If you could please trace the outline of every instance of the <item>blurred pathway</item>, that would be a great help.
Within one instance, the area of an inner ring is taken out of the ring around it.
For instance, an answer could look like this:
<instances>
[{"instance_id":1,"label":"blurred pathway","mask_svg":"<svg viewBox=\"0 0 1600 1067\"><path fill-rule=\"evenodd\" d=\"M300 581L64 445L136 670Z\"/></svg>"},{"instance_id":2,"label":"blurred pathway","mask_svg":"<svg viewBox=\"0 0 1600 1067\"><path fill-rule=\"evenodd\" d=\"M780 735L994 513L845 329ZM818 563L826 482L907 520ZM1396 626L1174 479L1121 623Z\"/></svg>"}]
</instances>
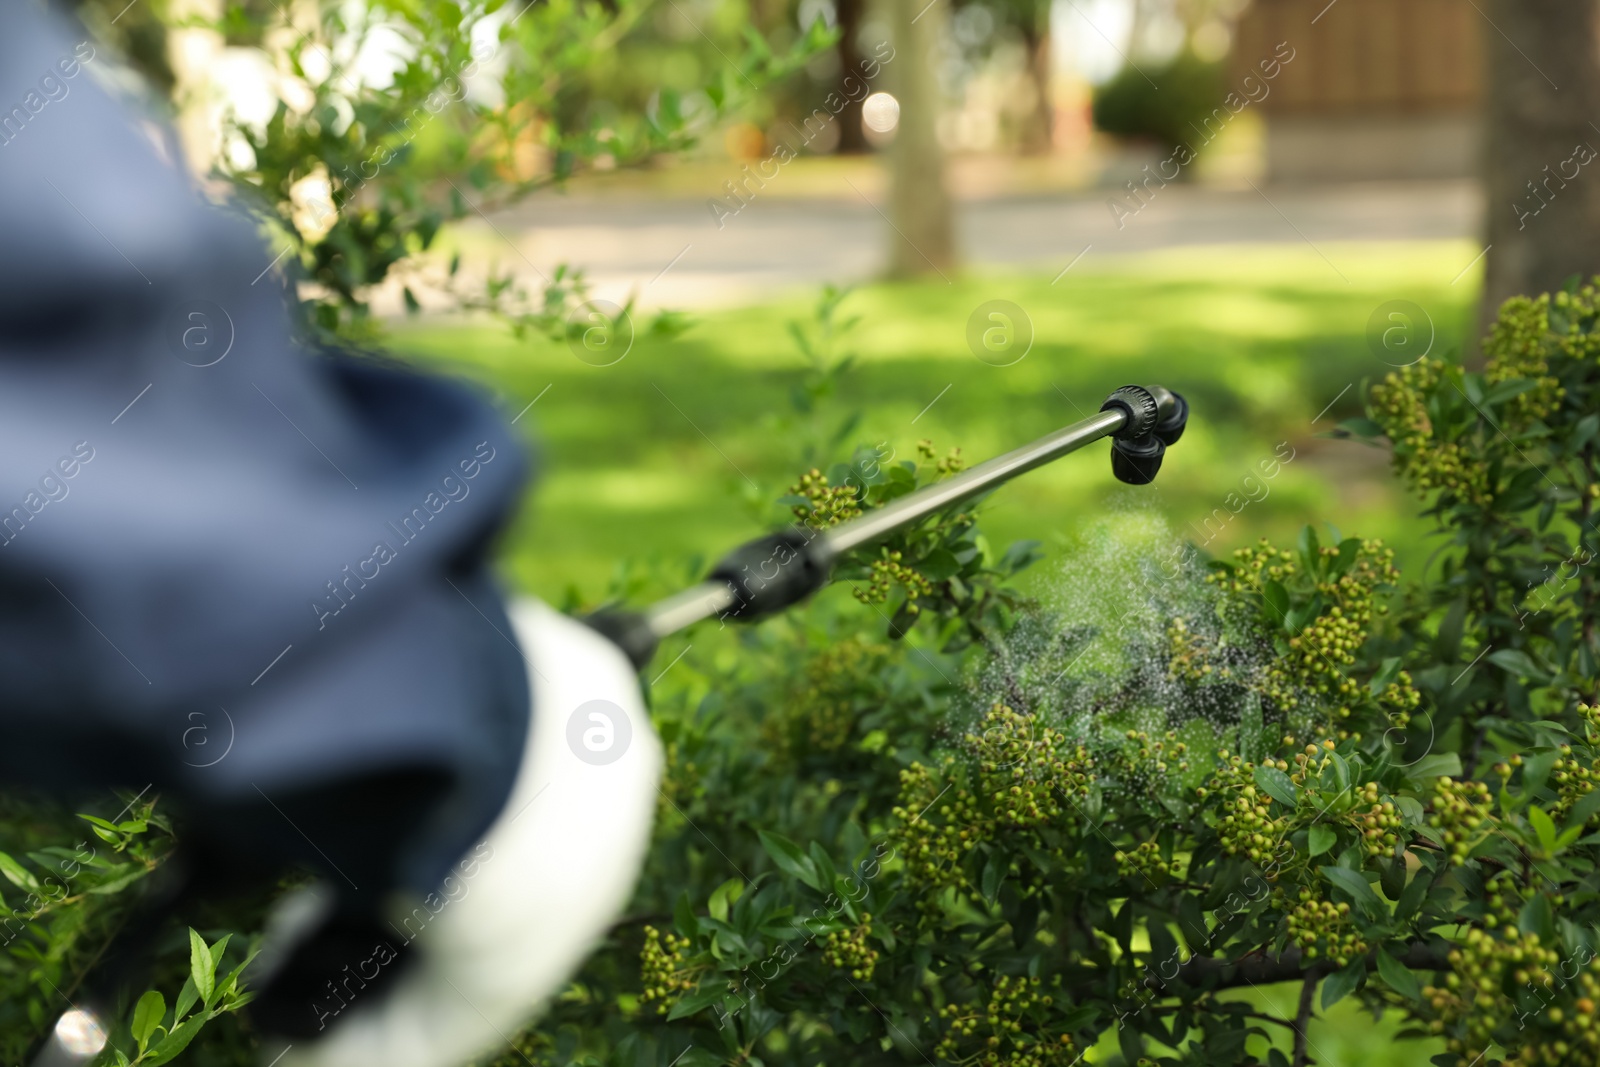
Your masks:
<instances>
[{"instance_id":1,"label":"blurred pathway","mask_svg":"<svg viewBox=\"0 0 1600 1067\"><path fill-rule=\"evenodd\" d=\"M853 282L871 279L882 266L890 225L864 193L845 198L784 199L762 193L719 226L706 200L544 195L493 216L493 229L479 220L462 227L475 252L526 271L520 256L544 269L563 261L584 267L599 295L614 299L634 289L644 305L695 308L745 303L829 281ZM1113 189L965 201L958 205L960 244L972 267L1062 270L1090 245L1094 257L1204 244L1473 238L1480 228L1482 197L1473 182L1447 182L1224 190L1168 185L1135 214L1122 214L1120 228L1107 202Z\"/></svg>"}]
</instances>

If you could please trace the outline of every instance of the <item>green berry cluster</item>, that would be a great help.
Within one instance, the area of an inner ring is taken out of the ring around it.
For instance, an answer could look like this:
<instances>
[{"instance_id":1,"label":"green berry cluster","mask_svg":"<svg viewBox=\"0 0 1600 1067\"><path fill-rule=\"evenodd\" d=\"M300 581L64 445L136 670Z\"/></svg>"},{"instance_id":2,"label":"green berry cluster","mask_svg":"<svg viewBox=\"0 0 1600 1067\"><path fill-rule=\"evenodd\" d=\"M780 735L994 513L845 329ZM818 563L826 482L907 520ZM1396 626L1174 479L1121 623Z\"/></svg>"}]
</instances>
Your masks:
<instances>
[{"instance_id":1,"label":"green berry cluster","mask_svg":"<svg viewBox=\"0 0 1600 1067\"><path fill-rule=\"evenodd\" d=\"M1415 688L1411 674L1403 670L1398 672L1396 679L1384 687L1375 700L1392 728L1403 729L1409 725L1411 715L1421 703L1421 692ZM1348 718L1349 708L1340 708L1340 717Z\"/></svg>"},{"instance_id":2,"label":"green berry cluster","mask_svg":"<svg viewBox=\"0 0 1600 1067\"><path fill-rule=\"evenodd\" d=\"M1150 885L1160 886L1170 878L1181 878L1182 864L1176 857L1169 861L1163 857L1160 844L1152 839L1140 843L1132 852L1119 850L1114 854L1119 874L1126 879L1137 879L1142 886L1147 880Z\"/></svg>"},{"instance_id":3,"label":"green berry cluster","mask_svg":"<svg viewBox=\"0 0 1600 1067\"><path fill-rule=\"evenodd\" d=\"M1309 888L1301 888L1291 907L1288 894L1280 894L1275 903L1286 912L1286 926L1289 940L1300 948L1306 960L1327 959L1342 968L1368 951L1369 946L1350 922L1351 905L1342 902L1337 904L1318 896Z\"/></svg>"},{"instance_id":4,"label":"green berry cluster","mask_svg":"<svg viewBox=\"0 0 1600 1067\"><path fill-rule=\"evenodd\" d=\"M1399 843L1404 820L1396 804L1390 799L1385 799L1377 782L1367 782L1354 789L1354 806L1343 817L1349 819L1361 836L1364 849L1369 857L1392 855ZM1296 771L1289 777L1296 786L1311 786L1334 761L1332 755L1337 746L1333 739L1324 739L1320 745L1308 744L1303 751L1295 756ZM1361 804L1366 804L1366 810L1358 810Z\"/></svg>"},{"instance_id":5,"label":"green berry cluster","mask_svg":"<svg viewBox=\"0 0 1600 1067\"><path fill-rule=\"evenodd\" d=\"M1395 554L1376 539L1363 540L1350 571L1337 578L1317 581L1315 591L1332 606L1288 641L1292 652L1284 666L1286 681L1324 697L1331 697L1347 705L1364 689L1344 671L1356 662L1356 655L1374 624L1375 616L1386 613L1386 606L1375 603L1378 586L1392 585L1400 576L1392 561ZM1324 546L1318 550L1324 557L1336 557L1339 549ZM1349 717L1346 706L1338 717Z\"/></svg>"},{"instance_id":6,"label":"green berry cluster","mask_svg":"<svg viewBox=\"0 0 1600 1067\"><path fill-rule=\"evenodd\" d=\"M1490 813L1492 799L1488 785L1482 782L1456 781L1447 776L1435 780L1431 814L1428 820L1430 826L1440 831L1442 840L1450 856L1450 862L1456 866L1464 865L1468 855L1476 844L1489 834L1493 818Z\"/></svg>"},{"instance_id":7,"label":"green berry cluster","mask_svg":"<svg viewBox=\"0 0 1600 1067\"><path fill-rule=\"evenodd\" d=\"M953 447L944 458L938 460L936 464L936 471L941 476L957 473L965 468L965 462L960 456L961 451L959 447ZM930 439L918 440L917 449L920 457L925 460L934 460L937 454Z\"/></svg>"},{"instance_id":8,"label":"green berry cluster","mask_svg":"<svg viewBox=\"0 0 1600 1067\"><path fill-rule=\"evenodd\" d=\"M1414 450L1425 447L1432 432L1432 425L1426 409L1425 396L1436 388L1441 380L1445 365L1441 360L1423 359L1388 374L1383 381L1373 386L1374 415L1394 445Z\"/></svg>"},{"instance_id":9,"label":"green berry cluster","mask_svg":"<svg viewBox=\"0 0 1600 1067\"><path fill-rule=\"evenodd\" d=\"M796 517L811 527L830 527L861 514L860 496L856 488L849 485L831 486L826 475L814 468L802 476L797 484L789 488L789 494L804 498L808 503L794 506L793 511Z\"/></svg>"},{"instance_id":10,"label":"green berry cluster","mask_svg":"<svg viewBox=\"0 0 1600 1067\"><path fill-rule=\"evenodd\" d=\"M887 600L893 584L898 583L905 589L907 600L907 611L912 614L918 613L920 609L917 602L920 597L932 595L933 589L931 582L916 569L902 562L902 553L884 548L880 557L872 561L869 578L865 586L856 586L853 591L857 599L866 604L882 603Z\"/></svg>"},{"instance_id":11,"label":"green berry cluster","mask_svg":"<svg viewBox=\"0 0 1600 1067\"><path fill-rule=\"evenodd\" d=\"M851 929L829 933L824 940L822 947L823 959L829 966L849 972L851 978L858 981L871 981L880 954L866 941L872 929L870 913L863 913L861 922Z\"/></svg>"},{"instance_id":12,"label":"green berry cluster","mask_svg":"<svg viewBox=\"0 0 1600 1067\"><path fill-rule=\"evenodd\" d=\"M1488 929L1516 927L1522 907L1539 892L1531 885L1522 884L1511 870L1500 870L1486 880L1483 902L1483 923ZM1550 898L1553 905L1562 903L1560 895Z\"/></svg>"},{"instance_id":13,"label":"green berry cluster","mask_svg":"<svg viewBox=\"0 0 1600 1067\"><path fill-rule=\"evenodd\" d=\"M1110 771L1115 775L1141 781L1153 775L1164 776L1175 769L1180 774L1189 771L1188 745L1178 740L1176 731L1168 731L1161 740L1153 740L1146 731L1128 730L1121 737L1126 743L1111 748L1109 754Z\"/></svg>"},{"instance_id":14,"label":"green berry cluster","mask_svg":"<svg viewBox=\"0 0 1600 1067\"><path fill-rule=\"evenodd\" d=\"M1582 798L1594 791L1600 783L1600 759L1592 759L1587 764L1573 756L1571 746L1563 745L1560 756L1552 767L1550 779L1559 796L1550 813L1558 822L1564 820ZM1598 739L1596 734L1600 727L1600 707L1579 703L1576 708L1585 721L1586 734L1592 748ZM1600 820L1600 813L1588 819L1589 826Z\"/></svg>"},{"instance_id":15,"label":"green berry cluster","mask_svg":"<svg viewBox=\"0 0 1600 1067\"><path fill-rule=\"evenodd\" d=\"M1567 394L1559 379L1551 374L1551 356L1563 356L1569 359L1593 359L1600 351L1593 329L1596 316L1596 294L1592 284L1575 293L1544 294L1535 299L1519 296L1506 301L1484 342L1486 381L1492 385L1523 377L1537 382L1535 388L1510 399L1511 421L1520 426L1546 418L1557 410Z\"/></svg>"},{"instance_id":16,"label":"green berry cluster","mask_svg":"<svg viewBox=\"0 0 1600 1067\"><path fill-rule=\"evenodd\" d=\"M1055 998L1042 990L1041 980L1036 977L1011 976L998 976L986 1002L972 1005L946 1004L938 1010L945 1029L936 1051L937 1060L977 1067L1069 1067L1082 1057L1069 1033L1052 1033L1042 1021Z\"/></svg>"},{"instance_id":17,"label":"green berry cluster","mask_svg":"<svg viewBox=\"0 0 1600 1067\"><path fill-rule=\"evenodd\" d=\"M1491 498L1486 468L1479 458L1456 441L1435 441L1427 407L1428 397L1438 388L1446 365L1441 360L1425 359L1390 373L1383 382L1372 387L1372 414L1393 443L1395 471L1421 491L1444 490L1476 505L1487 506Z\"/></svg>"},{"instance_id":18,"label":"green berry cluster","mask_svg":"<svg viewBox=\"0 0 1600 1067\"><path fill-rule=\"evenodd\" d=\"M1517 929L1517 915L1539 891L1521 883L1510 870L1502 870L1486 880L1482 926L1472 926L1450 954L1450 970L1442 987L1428 986L1421 994L1434 1015L1428 1029L1443 1034L1460 1067L1466 1067L1494 1044L1515 1046L1505 1064L1520 1067L1553 1067L1600 1062L1600 1026L1595 1019L1595 1001L1600 1000L1600 961L1590 949L1563 957L1553 945L1543 945L1538 935ZM1561 893L1549 899L1556 908L1566 902Z\"/></svg>"},{"instance_id":19,"label":"green berry cluster","mask_svg":"<svg viewBox=\"0 0 1600 1067\"><path fill-rule=\"evenodd\" d=\"M961 867L980 843L1004 839L1015 842L1022 833L1030 846L1064 861L1072 858L1058 836L1042 833L1072 824L1093 780L1095 764L1084 745L1070 745L1063 734L997 703L964 739L980 753L975 768L950 753L943 758L939 776L918 761L901 771L899 798L892 812L898 824L891 833L899 855L905 859L908 880L919 887L918 906L929 916L940 914L939 894L944 888L968 884Z\"/></svg>"},{"instance_id":20,"label":"green berry cluster","mask_svg":"<svg viewBox=\"0 0 1600 1067\"><path fill-rule=\"evenodd\" d=\"M1180 616L1172 620L1167 629L1168 651L1168 678L1196 684L1207 679L1213 672L1213 665L1208 661L1212 651L1199 637L1190 630L1186 619ZM1231 677L1231 670L1224 664L1217 673L1218 677L1226 678Z\"/></svg>"},{"instance_id":21,"label":"green berry cluster","mask_svg":"<svg viewBox=\"0 0 1600 1067\"><path fill-rule=\"evenodd\" d=\"M908 880L919 887L918 905L929 916L941 911L937 898L942 888L962 884L961 866L978 842L978 804L971 790L938 785L960 771L955 756L946 756L942 762L943 775L938 776L921 762L914 762L900 772L899 803L891 810L898 824L892 835L897 855L904 858ZM932 808L936 801L940 802L937 812Z\"/></svg>"},{"instance_id":22,"label":"green berry cluster","mask_svg":"<svg viewBox=\"0 0 1600 1067\"><path fill-rule=\"evenodd\" d=\"M699 766L685 756L679 742L672 740L663 743L663 767L656 804L656 824L659 829L676 826L684 820L683 810L702 792L702 772Z\"/></svg>"},{"instance_id":23,"label":"green berry cluster","mask_svg":"<svg viewBox=\"0 0 1600 1067\"><path fill-rule=\"evenodd\" d=\"M1206 577L1206 581L1234 594L1253 592L1259 593L1267 580L1288 582L1299 573L1299 566L1292 551L1274 548L1266 538L1262 537L1257 546L1240 548L1233 552L1234 570L1213 572Z\"/></svg>"},{"instance_id":24,"label":"green berry cluster","mask_svg":"<svg viewBox=\"0 0 1600 1067\"><path fill-rule=\"evenodd\" d=\"M1542 945L1537 933L1523 933L1508 923L1495 930L1472 926L1448 956L1450 968L1442 987L1430 985L1423 988L1424 1001L1434 1014L1429 1029L1445 1037L1447 1050L1457 1055L1459 1067L1478 1062L1490 1048L1505 1048L1502 1030L1516 1024L1522 1047L1505 1063L1534 1067L1559 1067L1580 1062L1593 1064L1600 1049L1600 1034L1594 1026L1593 1003L1600 986L1594 972L1600 971L1600 960L1594 961L1588 970L1575 975L1577 990L1562 982L1566 997L1552 996L1561 954ZM1549 1005L1527 1016L1517 1009L1516 994L1546 990ZM1589 1011L1575 1010L1571 1016L1558 1004L1563 998L1572 1007L1586 1005ZM1574 1059L1574 1042L1587 1049Z\"/></svg>"},{"instance_id":25,"label":"green berry cluster","mask_svg":"<svg viewBox=\"0 0 1600 1067\"><path fill-rule=\"evenodd\" d=\"M1303 751L1295 755L1293 762L1296 768L1290 776L1294 784L1302 786L1312 784L1333 761L1330 755L1336 748L1336 742L1331 739L1325 739L1320 745L1315 743L1306 745ZM1292 737L1285 737L1285 744L1294 744Z\"/></svg>"},{"instance_id":26,"label":"green berry cluster","mask_svg":"<svg viewBox=\"0 0 1600 1067\"><path fill-rule=\"evenodd\" d=\"M641 951L640 966L643 989L640 998L640 1004L654 1003L658 1014L666 1015L677 999L695 988L703 967L688 965L684 952L690 947L690 939L669 932L664 935L653 926L645 926L644 931L645 940Z\"/></svg>"},{"instance_id":27,"label":"green berry cluster","mask_svg":"<svg viewBox=\"0 0 1600 1067\"><path fill-rule=\"evenodd\" d=\"M1064 822L1076 813L1076 806L1086 797L1094 777L1095 762L1083 745L1069 745L1064 734L998 703L984 716L982 735L968 733L966 742L982 746L976 785L980 797L986 801L986 823L1009 832L1037 830Z\"/></svg>"},{"instance_id":28,"label":"green berry cluster","mask_svg":"<svg viewBox=\"0 0 1600 1067\"><path fill-rule=\"evenodd\" d=\"M1577 711L1584 721L1585 737L1591 746L1600 745L1600 705L1591 706L1580 702L1577 706Z\"/></svg>"},{"instance_id":29,"label":"green berry cluster","mask_svg":"<svg viewBox=\"0 0 1600 1067\"><path fill-rule=\"evenodd\" d=\"M1381 799L1377 783L1368 782L1358 793L1358 800L1368 805L1367 811L1354 811L1351 815L1362 835L1365 849L1369 857L1393 855L1400 839L1399 831L1403 826L1403 819L1395 804L1390 800Z\"/></svg>"},{"instance_id":30,"label":"green berry cluster","mask_svg":"<svg viewBox=\"0 0 1600 1067\"><path fill-rule=\"evenodd\" d=\"M1268 862L1278 853L1282 841L1289 829L1287 821L1272 814L1273 798L1257 789L1254 780L1255 764L1225 750L1218 752L1223 764L1197 793L1202 799L1213 793L1219 794L1218 805L1220 823L1217 828L1220 846L1231 855L1247 858L1256 865ZM1286 761L1268 761L1267 764L1285 772L1290 765Z\"/></svg>"},{"instance_id":31,"label":"green berry cluster","mask_svg":"<svg viewBox=\"0 0 1600 1067\"><path fill-rule=\"evenodd\" d=\"M834 754L844 748L853 739L856 722L867 702L865 695L881 691L881 678L889 650L884 646L853 635L827 645L806 661L797 697L770 711L762 722L763 740L775 759L786 762L806 753Z\"/></svg>"},{"instance_id":32,"label":"green berry cluster","mask_svg":"<svg viewBox=\"0 0 1600 1067\"><path fill-rule=\"evenodd\" d=\"M1314 582L1311 588L1326 606L1320 615L1287 638L1288 654L1266 665L1253 684L1272 704L1285 709L1300 708L1308 702L1333 705L1333 719L1350 719L1353 707L1370 700L1365 685L1348 674L1377 617L1387 613L1387 606L1378 602L1379 589L1395 584L1400 574L1393 563L1394 553L1379 540L1362 540L1348 568L1336 578L1328 574ZM1291 551L1274 548L1264 537L1257 546L1235 550L1233 569L1209 574L1207 581L1234 595L1262 592L1268 582L1276 581L1290 587L1301 573L1301 566ZM1393 726L1402 714L1406 722L1421 697L1404 673L1385 689L1377 704ZM1330 561L1339 556L1340 548L1319 547L1319 556ZM1265 618L1270 629L1280 626L1283 619Z\"/></svg>"}]
</instances>

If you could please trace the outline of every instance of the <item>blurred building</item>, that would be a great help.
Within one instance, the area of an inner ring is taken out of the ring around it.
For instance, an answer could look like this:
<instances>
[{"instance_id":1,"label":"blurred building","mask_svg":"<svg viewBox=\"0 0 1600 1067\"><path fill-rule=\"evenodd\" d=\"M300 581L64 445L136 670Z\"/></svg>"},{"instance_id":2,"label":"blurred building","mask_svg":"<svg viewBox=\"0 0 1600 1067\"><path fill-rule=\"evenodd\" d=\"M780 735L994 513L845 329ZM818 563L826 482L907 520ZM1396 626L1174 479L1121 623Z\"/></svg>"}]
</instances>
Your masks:
<instances>
[{"instance_id":1,"label":"blurred building","mask_svg":"<svg viewBox=\"0 0 1600 1067\"><path fill-rule=\"evenodd\" d=\"M1264 117L1267 179L1303 182L1462 177L1480 173L1483 34L1492 31L1468 0L1255 0L1241 15L1231 56L1230 82L1236 90L1250 74L1260 78L1260 64L1285 42L1294 52L1257 106Z\"/></svg>"}]
</instances>

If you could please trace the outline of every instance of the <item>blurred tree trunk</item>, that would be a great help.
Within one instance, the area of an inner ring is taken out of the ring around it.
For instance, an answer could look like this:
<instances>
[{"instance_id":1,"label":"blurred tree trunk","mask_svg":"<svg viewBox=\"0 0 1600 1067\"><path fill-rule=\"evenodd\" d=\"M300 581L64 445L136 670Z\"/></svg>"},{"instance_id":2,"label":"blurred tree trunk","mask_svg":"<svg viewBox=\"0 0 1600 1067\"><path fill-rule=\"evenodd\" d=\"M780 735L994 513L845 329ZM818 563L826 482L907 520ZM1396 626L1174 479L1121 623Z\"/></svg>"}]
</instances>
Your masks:
<instances>
[{"instance_id":1,"label":"blurred tree trunk","mask_svg":"<svg viewBox=\"0 0 1600 1067\"><path fill-rule=\"evenodd\" d=\"M847 102L838 116L840 139L836 150L838 154L860 154L871 150L862 125L862 105L867 93L860 92L860 85L863 80L863 57L860 52L858 38L866 7L866 0L836 0L837 24L841 35L836 49L840 64L840 93ZM871 86L868 91L876 91L877 86Z\"/></svg>"},{"instance_id":2,"label":"blurred tree trunk","mask_svg":"<svg viewBox=\"0 0 1600 1067\"><path fill-rule=\"evenodd\" d=\"M1023 37L1027 53L1027 65L1029 77L1036 94L1035 101L1025 120L1020 139L1020 148L1025 155L1047 155L1053 147L1053 110L1051 96L1052 57L1049 24L1050 6L1048 0L1040 0L1037 10L1023 25Z\"/></svg>"},{"instance_id":3,"label":"blurred tree trunk","mask_svg":"<svg viewBox=\"0 0 1600 1067\"><path fill-rule=\"evenodd\" d=\"M936 130L940 96L934 64L935 50L943 38L950 7L949 0L886 0L896 52L885 73L891 78L892 90L900 105L899 124L890 150L891 178L889 216L896 231L890 234L889 276L908 277L948 271L955 263L953 206L946 186L944 161Z\"/></svg>"},{"instance_id":4,"label":"blurred tree trunk","mask_svg":"<svg viewBox=\"0 0 1600 1067\"><path fill-rule=\"evenodd\" d=\"M171 5L165 0L157 0L131 8L125 0L69 0L68 4L99 41L112 43L131 66L145 78L161 99L170 99L176 80L169 58L167 22L167 10Z\"/></svg>"},{"instance_id":5,"label":"blurred tree trunk","mask_svg":"<svg viewBox=\"0 0 1600 1067\"><path fill-rule=\"evenodd\" d=\"M1488 0L1485 10L1497 28L1484 26L1487 61L1485 162L1488 254L1479 326L1492 322L1500 304L1509 296L1559 290L1574 273L1586 279L1600 271L1600 159L1574 170L1600 152L1600 132L1591 122L1600 120L1600 4L1593 0Z\"/></svg>"}]
</instances>

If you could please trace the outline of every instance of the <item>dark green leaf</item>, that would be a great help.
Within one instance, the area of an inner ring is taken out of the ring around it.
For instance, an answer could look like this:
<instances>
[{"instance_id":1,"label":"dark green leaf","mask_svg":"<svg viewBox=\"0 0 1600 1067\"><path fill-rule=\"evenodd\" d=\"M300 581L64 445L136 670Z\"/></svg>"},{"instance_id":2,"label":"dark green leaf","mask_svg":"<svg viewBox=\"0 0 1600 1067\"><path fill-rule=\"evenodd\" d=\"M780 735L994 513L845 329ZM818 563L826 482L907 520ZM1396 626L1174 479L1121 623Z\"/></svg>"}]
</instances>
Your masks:
<instances>
[{"instance_id":1,"label":"dark green leaf","mask_svg":"<svg viewBox=\"0 0 1600 1067\"><path fill-rule=\"evenodd\" d=\"M137 1004L132 1019L131 1032L141 1053L145 1050L150 1039L164 1018L166 1007L163 995L158 990L149 990L142 995Z\"/></svg>"},{"instance_id":2,"label":"dark green leaf","mask_svg":"<svg viewBox=\"0 0 1600 1067\"><path fill-rule=\"evenodd\" d=\"M142 1064L148 1067L157 1067L171 1060L184 1051L201 1029L211 1017L208 1012L201 1012L178 1025L152 1048Z\"/></svg>"},{"instance_id":3,"label":"dark green leaf","mask_svg":"<svg viewBox=\"0 0 1600 1067\"><path fill-rule=\"evenodd\" d=\"M986 862L982 872L981 881L981 891L985 899L993 903L998 895L1001 884L1007 872L1008 861L999 854L992 854Z\"/></svg>"},{"instance_id":4,"label":"dark green leaf","mask_svg":"<svg viewBox=\"0 0 1600 1067\"><path fill-rule=\"evenodd\" d=\"M1554 917L1549 899L1544 893L1537 893L1526 902L1519 914L1518 924L1519 930L1525 934L1537 934L1542 942L1548 944L1555 941Z\"/></svg>"},{"instance_id":5,"label":"dark green leaf","mask_svg":"<svg viewBox=\"0 0 1600 1067\"><path fill-rule=\"evenodd\" d=\"M1543 852L1548 855L1553 854L1556 849L1557 830L1554 823L1548 814L1536 806L1529 806L1527 813L1528 820L1536 835Z\"/></svg>"},{"instance_id":6,"label":"dark green leaf","mask_svg":"<svg viewBox=\"0 0 1600 1067\"><path fill-rule=\"evenodd\" d=\"M1288 811L1293 811L1297 805L1296 790L1288 775L1274 767L1260 766L1254 772L1253 777L1257 787L1285 806Z\"/></svg>"},{"instance_id":7,"label":"dark green leaf","mask_svg":"<svg viewBox=\"0 0 1600 1067\"><path fill-rule=\"evenodd\" d=\"M1315 572L1318 568L1317 560L1320 553L1320 543L1314 527L1309 524L1302 528L1298 541L1298 547L1301 555L1305 558L1308 568Z\"/></svg>"},{"instance_id":8,"label":"dark green leaf","mask_svg":"<svg viewBox=\"0 0 1600 1067\"><path fill-rule=\"evenodd\" d=\"M200 999L192 975L186 978L175 1003L174 1010L174 1022L180 1021Z\"/></svg>"},{"instance_id":9,"label":"dark green leaf","mask_svg":"<svg viewBox=\"0 0 1600 1067\"><path fill-rule=\"evenodd\" d=\"M1377 954L1377 969L1380 976L1387 985L1397 993L1409 1000L1420 1001L1422 994L1421 985L1415 974L1385 950L1380 949Z\"/></svg>"},{"instance_id":10,"label":"dark green leaf","mask_svg":"<svg viewBox=\"0 0 1600 1067\"><path fill-rule=\"evenodd\" d=\"M1582 797L1573 808L1570 820L1571 825L1583 826L1600 811L1600 789L1595 789Z\"/></svg>"},{"instance_id":11,"label":"dark green leaf","mask_svg":"<svg viewBox=\"0 0 1600 1067\"><path fill-rule=\"evenodd\" d=\"M1354 991L1361 983L1366 974L1365 958L1356 960L1341 970L1334 972L1324 979L1321 998L1321 1007L1325 1011Z\"/></svg>"},{"instance_id":12,"label":"dark green leaf","mask_svg":"<svg viewBox=\"0 0 1600 1067\"><path fill-rule=\"evenodd\" d=\"M1434 877L1424 869L1412 877L1399 896L1395 912L1396 919L1408 920L1418 913Z\"/></svg>"},{"instance_id":13,"label":"dark green leaf","mask_svg":"<svg viewBox=\"0 0 1600 1067\"><path fill-rule=\"evenodd\" d=\"M214 976L215 966L204 940L198 932L191 928L189 930L190 948L190 977L202 1001L208 1005L214 992Z\"/></svg>"},{"instance_id":14,"label":"dark green leaf","mask_svg":"<svg viewBox=\"0 0 1600 1067\"><path fill-rule=\"evenodd\" d=\"M1344 867L1330 866L1323 866L1318 869L1330 882L1344 891L1360 906L1371 913L1376 914L1382 907L1382 903L1370 885L1362 874Z\"/></svg>"},{"instance_id":15,"label":"dark green leaf","mask_svg":"<svg viewBox=\"0 0 1600 1067\"><path fill-rule=\"evenodd\" d=\"M940 547L916 564L916 569L932 582L942 582L961 572L961 564L950 551Z\"/></svg>"},{"instance_id":16,"label":"dark green leaf","mask_svg":"<svg viewBox=\"0 0 1600 1067\"><path fill-rule=\"evenodd\" d=\"M0 873L10 882L19 888L33 892L37 892L40 887L36 877L7 853L0 852Z\"/></svg>"},{"instance_id":17,"label":"dark green leaf","mask_svg":"<svg viewBox=\"0 0 1600 1067\"><path fill-rule=\"evenodd\" d=\"M719 1001L729 995L722 980L714 978L708 982L708 987L699 989L684 996L675 1003L667 1015L667 1020L672 1021L692 1015Z\"/></svg>"},{"instance_id":18,"label":"dark green leaf","mask_svg":"<svg viewBox=\"0 0 1600 1067\"><path fill-rule=\"evenodd\" d=\"M1452 601L1440 623L1434 646L1436 656L1443 662L1452 662L1458 657L1464 631L1466 612L1466 597L1458 597Z\"/></svg>"},{"instance_id":19,"label":"dark green leaf","mask_svg":"<svg viewBox=\"0 0 1600 1067\"><path fill-rule=\"evenodd\" d=\"M1432 753L1421 758L1406 768L1407 775L1417 782L1429 783L1433 779L1446 776L1454 778L1460 778L1463 772L1459 754L1452 752Z\"/></svg>"},{"instance_id":20,"label":"dark green leaf","mask_svg":"<svg viewBox=\"0 0 1600 1067\"><path fill-rule=\"evenodd\" d=\"M1361 417L1356 417L1341 421L1337 427L1354 435L1369 438L1381 436L1383 432L1382 426L1369 418Z\"/></svg>"},{"instance_id":21,"label":"dark green leaf","mask_svg":"<svg viewBox=\"0 0 1600 1067\"><path fill-rule=\"evenodd\" d=\"M813 862L795 843L780 835L761 829L759 836L762 845L779 869L814 889L821 891L823 884Z\"/></svg>"},{"instance_id":22,"label":"dark green leaf","mask_svg":"<svg viewBox=\"0 0 1600 1067\"><path fill-rule=\"evenodd\" d=\"M1509 672L1517 678L1538 681L1546 678L1545 674L1524 651L1513 649L1502 649L1488 654L1486 658L1492 663Z\"/></svg>"},{"instance_id":23,"label":"dark green leaf","mask_svg":"<svg viewBox=\"0 0 1600 1067\"><path fill-rule=\"evenodd\" d=\"M1282 625L1287 617L1290 600L1288 593L1279 581L1273 579L1267 581L1263 587L1263 600L1267 608L1267 617L1273 625Z\"/></svg>"}]
</instances>

